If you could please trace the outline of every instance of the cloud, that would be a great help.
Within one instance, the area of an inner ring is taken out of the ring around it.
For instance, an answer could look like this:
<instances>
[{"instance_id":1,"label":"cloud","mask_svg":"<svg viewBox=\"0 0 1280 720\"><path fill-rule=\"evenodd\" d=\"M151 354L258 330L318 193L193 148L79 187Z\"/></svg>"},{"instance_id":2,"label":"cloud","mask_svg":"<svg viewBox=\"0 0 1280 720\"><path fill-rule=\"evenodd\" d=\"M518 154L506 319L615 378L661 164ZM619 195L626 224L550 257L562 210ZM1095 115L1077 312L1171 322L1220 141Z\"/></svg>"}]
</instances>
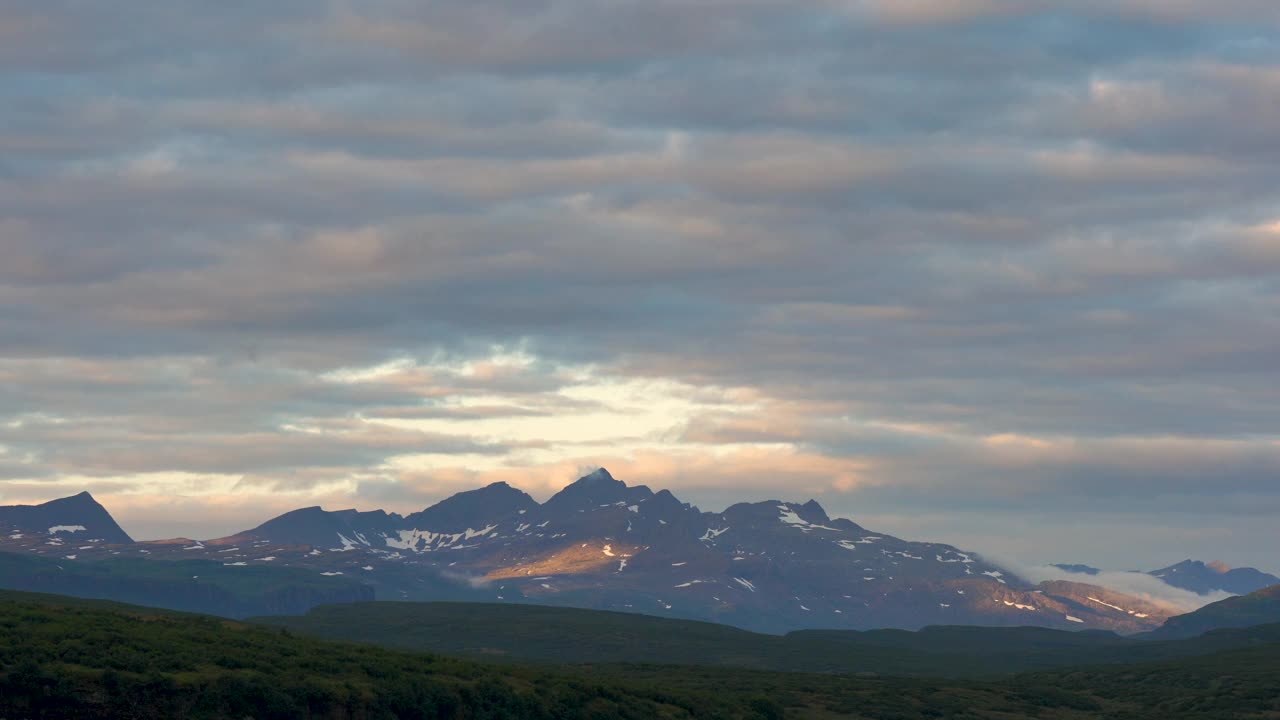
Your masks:
<instances>
[{"instance_id":1,"label":"cloud","mask_svg":"<svg viewBox=\"0 0 1280 720\"><path fill-rule=\"evenodd\" d=\"M1017 567L1016 573L1034 583L1055 580L1064 580L1099 585L1115 591L1131 595L1165 608L1174 613L1181 614L1193 611L1210 603L1232 597L1231 593L1220 590L1203 595L1171 586L1152 576L1142 572L1104 571L1094 575L1073 574L1051 566Z\"/></svg>"},{"instance_id":2,"label":"cloud","mask_svg":"<svg viewBox=\"0 0 1280 720\"><path fill-rule=\"evenodd\" d=\"M606 463L624 478L672 488L709 505L802 492L851 514L886 518L900 534L927 533L895 518L920 517L993 550L1027 540L989 537L982 507L1011 527L1046 508L1068 508L1097 535L1168 524L1228 560L1274 538L1275 529L1232 540L1223 529L1276 508L1280 270L1276 252L1277 112L1276 4L1264 0L1064 2L781 0L306 3L204 7L178 1L102 9L60 1L0 7L0 383L0 499L36 499L85 486L112 493L144 527L171 528L160 496L211 497L236 508L234 497L410 508L494 477L547 494L588 464ZM1102 552L1063 530L1054 539Z\"/></svg>"}]
</instances>

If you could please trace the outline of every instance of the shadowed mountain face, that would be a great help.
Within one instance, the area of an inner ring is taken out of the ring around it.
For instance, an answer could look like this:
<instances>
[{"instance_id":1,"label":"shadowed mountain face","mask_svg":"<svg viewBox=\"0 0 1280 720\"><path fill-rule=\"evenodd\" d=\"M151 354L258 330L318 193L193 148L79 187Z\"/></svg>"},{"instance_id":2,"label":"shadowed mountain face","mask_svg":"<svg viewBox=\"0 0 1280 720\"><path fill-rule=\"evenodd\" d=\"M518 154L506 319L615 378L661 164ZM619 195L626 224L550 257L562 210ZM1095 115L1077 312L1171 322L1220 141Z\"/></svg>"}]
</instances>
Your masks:
<instances>
[{"instance_id":1,"label":"shadowed mountain face","mask_svg":"<svg viewBox=\"0 0 1280 720\"><path fill-rule=\"evenodd\" d=\"M325 511L317 507L295 510L235 536L202 542L147 543L140 551L152 559L215 559L230 567L262 565L299 568L330 577L341 576L373 587L378 599L512 601L633 612L720 622L768 633L811 628L865 629L887 627L913 629L936 624L1022 625L1135 632L1156 628L1168 613L1141 600L1082 583L1058 582L1033 586L973 554L945 544L914 542L871 531L845 518L831 519L819 504L776 501L736 504L719 513L704 512L667 492L628 486L601 469L579 479L542 504L504 483L458 494L407 518L383 512ZM27 542L26 551L49 555L43 542Z\"/></svg>"},{"instance_id":2,"label":"shadowed mountain face","mask_svg":"<svg viewBox=\"0 0 1280 720\"><path fill-rule=\"evenodd\" d=\"M1241 595L1250 593L1270 586L1280 584L1280 578L1252 568L1237 568L1233 569L1218 561L1207 563L1188 559L1174 565L1149 573L1170 585L1202 594L1220 591Z\"/></svg>"},{"instance_id":3,"label":"shadowed mountain face","mask_svg":"<svg viewBox=\"0 0 1280 720\"><path fill-rule=\"evenodd\" d=\"M72 546L88 544L114 544L133 543L131 539L104 508L87 491L77 495L32 506L14 506L0 507L0 532L7 536L37 534L43 537L47 536L47 542Z\"/></svg>"},{"instance_id":4,"label":"shadowed mountain face","mask_svg":"<svg viewBox=\"0 0 1280 720\"><path fill-rule=\"evenodd\" d=\"M1193 612L1171 618L1161 627L1148 635L1153 639L1173 639L1194 637L1206 632L1227 628L1240 628L1280 622L1280 583L1242 596L1230 598L1207 605Z\"/></svg>"},{"instance_id":5,"label":"shadowed mountain face","mask_svg":"<svg viewBox=\"0 0 1280 720\"><path fill-rule=\"evenodd\" d=\"M528 494L511 487L504 482L499 482L480 489L459 493L421 512L412 514L405 518L405 526L417 528L432 528L442 532L461 532L473 527L483 527L536 507L537 503Z\"/></svg>"}]
</instances>

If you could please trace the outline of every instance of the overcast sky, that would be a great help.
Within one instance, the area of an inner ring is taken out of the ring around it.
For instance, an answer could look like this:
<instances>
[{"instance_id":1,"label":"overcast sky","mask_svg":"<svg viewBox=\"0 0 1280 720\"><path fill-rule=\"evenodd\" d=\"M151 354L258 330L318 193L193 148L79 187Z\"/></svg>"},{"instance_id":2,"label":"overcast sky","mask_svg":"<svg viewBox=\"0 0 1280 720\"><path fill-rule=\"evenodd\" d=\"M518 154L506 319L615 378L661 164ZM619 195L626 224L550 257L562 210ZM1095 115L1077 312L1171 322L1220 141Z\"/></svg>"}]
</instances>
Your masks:
<instances>
[{"instance_id":1,"label":"overcast sky","mask_svg":"<svg viewBox=\"0 0 1280 720\"><path fill-rule=\"evenodd\" d=\"M1003 558L1148 569L1191 557L1280 571L1280 42L1280 4L1272 0L251 0L99 3L19 0L0 3L0 503L35 502L90 489L137 538L226 535L303 504L412 511L459 490L503 479L542 498L596 465L716 511L737 500L817 498L832 513L911 539L941 540Z\"/></svg>"}]
</instances>

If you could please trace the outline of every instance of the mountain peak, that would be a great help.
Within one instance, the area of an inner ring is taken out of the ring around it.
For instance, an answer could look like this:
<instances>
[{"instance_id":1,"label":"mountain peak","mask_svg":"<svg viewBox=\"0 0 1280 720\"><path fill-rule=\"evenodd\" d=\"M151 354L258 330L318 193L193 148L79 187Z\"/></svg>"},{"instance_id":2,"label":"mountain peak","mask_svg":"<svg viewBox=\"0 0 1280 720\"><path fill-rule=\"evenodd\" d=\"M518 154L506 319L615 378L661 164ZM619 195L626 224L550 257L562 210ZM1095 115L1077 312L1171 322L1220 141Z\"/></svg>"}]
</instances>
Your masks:
<instances>
[{"instance_id":1,"label":"mountain peak","mask_svg":"<svg viewBox=\"0 0 1280 720\"><path fill-rule=\"evenodd\" d=\"M84 532L86 537L93 537L110 544L126 544L134 542L119 526L104 507L86 490L78 494L53 500L34 506L14 506L0 507L0 523L19 529L35 532L55 532L55 528L64 533Z\"/></svg>"},{"instance_id":2,"label":"mountain peak","mask_svg":"<svg viewBox=\"0 0 1280 720\"><path fill-rule=\"evenodd\" d=\"M829 522L830 519L825 510L816 500L811 499L799 507L801 511L800 516L807 519L814 519L820 522Z\"/></svg>"},{"instance_id":3,"label":"mountain peak","mask_svg":"<svg viewBox=\"0 0 1280 720\"><path fill-rule=\"evenodd\" d=\"M606 469L602 467L578 479L564 488L547 501L546 505L552 507L567 505L599 504L619 501L626 497L628 488L625 483L615 479Z\"/></svg>"},{"instance_id":4,"label":"mountain peak","mask_svg":"<svg viewBox=\"0 0 1280 720\"><path fill-rule=\"evenodd\" d=\"M601 484L624 485L626 484L615 479L606 468L602 467L578 479L574 484Z\"/></svg>"},{"instance_id":5,"label":"mountain peak","mask_svg":"<svg viewBox=\"0 0 1280 720\"><path fill-rule=\"evenodd\" d=\"M1220 560L1214 560L1206 564L1206 567L1211 570L1220 574L1224 574L1232 570L1231 566Z\"/></svg>"},{"instance_id":6,"label":"mountain peak","mask_svg":"<svg viewBox=\"0 0 1280 720\"><path fill-rule=\"evenodd\" d=\"M458 493L417 513L410 515L405 519L410 527L441 532L459 532L469 529L478 529L509 516L537 507L537 503L526 493L500 481L478 489Z\"/></svg>"},{"instance_id":7,"label":"mountain peak","mask_svg":"<svg viewBox=\"0 0 1280 720\"><path fill-rule=\"evenodd\" d=\"M81 507L92 508L101 507L94 497L87 491L83 491L77 494L49 501L43 504L44 507L53 507L57 506L68 507Z\"/></svg>"}]
</instances>

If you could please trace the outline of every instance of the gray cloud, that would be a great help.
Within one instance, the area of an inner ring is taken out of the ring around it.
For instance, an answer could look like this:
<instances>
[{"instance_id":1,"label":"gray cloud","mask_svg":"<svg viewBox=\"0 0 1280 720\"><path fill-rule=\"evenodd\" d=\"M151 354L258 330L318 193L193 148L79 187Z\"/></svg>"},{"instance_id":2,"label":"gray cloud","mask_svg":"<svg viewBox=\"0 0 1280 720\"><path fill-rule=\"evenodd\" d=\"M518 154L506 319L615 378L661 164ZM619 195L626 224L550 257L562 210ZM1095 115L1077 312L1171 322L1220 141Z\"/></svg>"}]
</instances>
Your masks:
<instances>
[{"instance_id":1,"label":"gray cloud","mask_svg":"<svg viewBox=\"0 0 1280 720\"><path fill-rule=\"evenodd\" d=\"M243 475L245 492L275 484L299 492L345 480L361 500L434 497L473 475L438 473L411 478L391 466L403 455L502 457L509 463L581 460L581 447L491 437L493 420L532 421L618 407L567 393L575 367L613 378L651 378L759 392L765 409L673 418L665 436L710 447L782 443L829 460L804 466L805 478L857 461L869 479L850 492L881 512L964 503L1007 514L1061 506L1095 519L1138 504L1194 533L1277 502L1275 358L1280 357L1279 52L1272 41L1280 13L1266 0L1076 2L707 0L703 2L390 2L225 3L214 12L182 1L99 8L64 2L6 4L0 18L0 464L0 498L85 475L154 493L153 481L114 478L174 471ZM533 365L476 374L423 368L483 361L498 346L523 348ZM330 373L410 358L418 365L372 382L334 382ZM754 494L770 482L734 469L706 474ZM1017 463L989 440L1003 435L1028 440ZM457 432L417 432L402 423L447 421Z\"/></svg>"}]
</instances>

